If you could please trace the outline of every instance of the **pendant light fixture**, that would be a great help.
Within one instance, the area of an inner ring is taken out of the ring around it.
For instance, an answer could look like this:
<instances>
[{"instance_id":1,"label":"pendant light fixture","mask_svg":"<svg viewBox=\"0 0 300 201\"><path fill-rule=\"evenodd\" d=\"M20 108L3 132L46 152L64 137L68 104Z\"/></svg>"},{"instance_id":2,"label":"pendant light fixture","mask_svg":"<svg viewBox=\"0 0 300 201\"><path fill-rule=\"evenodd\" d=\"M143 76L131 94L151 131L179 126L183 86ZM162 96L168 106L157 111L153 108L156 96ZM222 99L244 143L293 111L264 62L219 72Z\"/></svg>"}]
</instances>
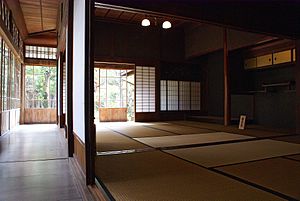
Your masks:
<instances>
[{"instance_id":1,"label":"pendant light fixture","mask_svg":"<svg viewBox=\"0 0 300 201\"><path fill-rule=\"evenodd\" d=\"M168 29L172 27L172 25L170 21L164 21L162 25L163 30L164 29Z\"/></svg>"},{"instance_id":2,"label":"pendant light fixture","mask_svg":"<svg viewBox=\"0 0 300 201\"><path fill-rule=\"evenodd\" d=\"M141 23L141 25L145 27L150 26L151 23L150 23L149 19L145 18L144 18Z\"/></svg>"}]
</instances>

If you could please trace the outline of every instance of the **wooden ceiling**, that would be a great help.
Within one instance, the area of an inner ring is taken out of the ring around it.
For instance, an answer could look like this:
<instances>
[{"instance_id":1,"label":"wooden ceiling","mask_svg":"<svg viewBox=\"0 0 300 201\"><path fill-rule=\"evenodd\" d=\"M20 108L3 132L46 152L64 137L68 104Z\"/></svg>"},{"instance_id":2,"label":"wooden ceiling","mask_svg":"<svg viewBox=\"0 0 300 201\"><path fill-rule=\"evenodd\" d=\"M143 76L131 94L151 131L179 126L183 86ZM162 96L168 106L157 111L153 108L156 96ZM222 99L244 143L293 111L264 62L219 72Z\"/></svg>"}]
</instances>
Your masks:
<instances>
[{"instance_id":1,"label":"wooden ceiling","mask_svg":"<svg viewBox=\"0 0 300 201\"><path fill-rule=\"evenodd\" d=\"M129 8L132 10L144 10L195 19L205 23L214 24L231 28L237 28L241 30L254 32L283 37L287 37L293 39L300 39L300 14L299 10L300 6L299 1L292 0L278 1L228 1L212 0L206 1L184 0L176 0L172 1L164 0L159 0L155 1L151 0L97 0L96 4L99 6L108 5L111 7L120 8Z\"/></svg>"},{"instance_id":2,"label":"wooden ceiling","mask_svg":"<svg viewBox=\"0 0 300 201\"><path fill-rule=\"evenodd\" d=\"M27 29L29 34L51 30L55 30L56 28L56 23L58 10L58 6L59 0L19 0L21 8L23 12L24 17Z\"/></svg>"},{"instance_id":3,"label":"wooden ceiling","mask_svg":"<svg viewBox=\"0 0 300 201\"><path fill-rule=\"evenodd\" d=\"M95 15L97 20L111 21L116 22L134 24L140 25L143 19L146 18L150 20L152 27L152 25L161 26L164 21L167 20L171 22L172 23L172 27L176 27L183 26L189 24L193 23L192 22L176 18L165 17L157 15L156 16L152 15L147 15L143 13L137 12L133 12L115 9L113 9L102 7L104 8L96 8L95 11Z\"/></svg>"}]
</instances>

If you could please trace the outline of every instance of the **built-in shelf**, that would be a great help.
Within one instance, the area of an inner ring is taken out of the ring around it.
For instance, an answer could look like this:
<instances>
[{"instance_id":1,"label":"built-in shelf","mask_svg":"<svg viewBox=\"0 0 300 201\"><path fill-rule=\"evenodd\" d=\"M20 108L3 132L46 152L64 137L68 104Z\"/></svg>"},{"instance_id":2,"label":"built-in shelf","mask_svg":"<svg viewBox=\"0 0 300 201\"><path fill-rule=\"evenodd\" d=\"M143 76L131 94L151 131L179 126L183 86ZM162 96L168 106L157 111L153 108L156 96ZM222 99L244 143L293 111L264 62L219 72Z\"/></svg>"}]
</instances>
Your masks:
<instances>
[{"instance_id":1,"label":"built-in shelf","mask_svg":"<svg viewBox=\"0 0 300 201\"><path fill-rule=\"evenodd\" d=\"M285 87L289 88L288 89L288 90L292 90L292 86L295 85L295 81L289 81L285 82L280 82L274 83L262 84L261 87L265 89L267 91L268 88Z\"/></svg>"},{"instance_id":2,"label":"built-in shelf","mask_svg":"<svg viewBox=\"0 0 300 201\"><path fill-rule=\"evenodd\" d=\"M263 55L245 59L244 62L244 68L247 70L257 69L264 68L273 67L277 66L281 64L290 64L295 63L296 59L295 49L289 49L287 50L286 50L278 52L272 52L268 54Z\"/></svg>"}]
</instances>

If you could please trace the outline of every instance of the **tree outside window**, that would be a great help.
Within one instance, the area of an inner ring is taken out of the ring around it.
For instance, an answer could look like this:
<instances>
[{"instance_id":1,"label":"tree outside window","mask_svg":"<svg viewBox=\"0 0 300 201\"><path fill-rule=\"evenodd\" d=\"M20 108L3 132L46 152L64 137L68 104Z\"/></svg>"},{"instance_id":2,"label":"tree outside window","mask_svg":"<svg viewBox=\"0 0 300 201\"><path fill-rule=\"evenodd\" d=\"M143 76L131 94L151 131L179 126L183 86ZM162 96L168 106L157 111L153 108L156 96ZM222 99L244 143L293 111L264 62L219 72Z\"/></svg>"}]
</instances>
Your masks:
<instances>
[{"instance_id":1,"label":"tree outside window","mask_svg":"<svg viewBox=\"0 0 300 201\"><path fill-rule=\"evenodd\" d=\"M26 108L56 108L56 67L42 66L26 66L25 83Z\"/></svg>"}]
</instances>

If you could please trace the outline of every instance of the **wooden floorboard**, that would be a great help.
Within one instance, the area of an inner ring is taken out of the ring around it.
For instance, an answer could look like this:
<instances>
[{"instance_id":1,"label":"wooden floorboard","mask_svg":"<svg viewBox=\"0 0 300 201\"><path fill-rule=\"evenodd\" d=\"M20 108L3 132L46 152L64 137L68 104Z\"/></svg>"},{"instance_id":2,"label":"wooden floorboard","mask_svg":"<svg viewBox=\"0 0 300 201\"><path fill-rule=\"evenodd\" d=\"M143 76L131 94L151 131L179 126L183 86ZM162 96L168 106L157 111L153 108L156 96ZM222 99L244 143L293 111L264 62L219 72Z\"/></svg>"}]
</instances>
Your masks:
<instances>
[{"instance_id":1,"label":"wooden floorboard","mask_svg":"<svg viewBox=\"0 0 300 201\"><path fill-rule=\"evenodd\" d=\"M59 129L56 125L23 125L16 128L4 136L0 137L0 146L1 150L0 157L0 201L15 201L20 200L25 201L64 200L92 200L90 196L86 199L78 185L78 180L71 167L71 162L67 156L67 142L64 137L63 130Z\"/></svg>"}]
</instances>

